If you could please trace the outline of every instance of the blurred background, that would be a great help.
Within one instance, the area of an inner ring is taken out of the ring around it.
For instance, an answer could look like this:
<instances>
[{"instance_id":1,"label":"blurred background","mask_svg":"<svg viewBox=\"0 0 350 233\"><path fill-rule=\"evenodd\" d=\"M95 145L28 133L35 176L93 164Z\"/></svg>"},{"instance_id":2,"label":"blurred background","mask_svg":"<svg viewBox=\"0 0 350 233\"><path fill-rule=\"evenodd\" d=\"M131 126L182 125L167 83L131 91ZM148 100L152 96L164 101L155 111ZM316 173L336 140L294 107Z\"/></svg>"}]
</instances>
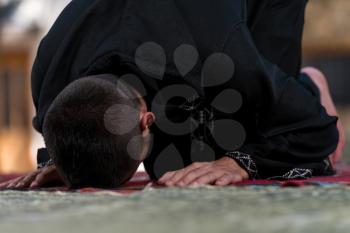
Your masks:
<instances>
[{"instance_id":1,"label":"blurred background","mask_svg":"<svg viewBox=\"0 0 350 233\"><path fill-rule=\"evenodd\" d=\"M30 74L33 61L39 41L45 34L64 7L68 4L71 0L0 0L0 173L20 173L29 171L35 168L36 162L36 152L38 148L43 147L42 137L31 128L31 120L34 113L34 109L31 101L30 84ZM348 72L350 65L350 29L350 4L350 0L310 0L307 10L304 40L304 65L310 65L315 66L323 71L329 79L331 90L336 103L340 111L340 117L346 127L347 135L350 131L350 81ZM350 161L347 155L350 150L347 146L343 157L345 161Z\"/></svg>"}]
</instances>

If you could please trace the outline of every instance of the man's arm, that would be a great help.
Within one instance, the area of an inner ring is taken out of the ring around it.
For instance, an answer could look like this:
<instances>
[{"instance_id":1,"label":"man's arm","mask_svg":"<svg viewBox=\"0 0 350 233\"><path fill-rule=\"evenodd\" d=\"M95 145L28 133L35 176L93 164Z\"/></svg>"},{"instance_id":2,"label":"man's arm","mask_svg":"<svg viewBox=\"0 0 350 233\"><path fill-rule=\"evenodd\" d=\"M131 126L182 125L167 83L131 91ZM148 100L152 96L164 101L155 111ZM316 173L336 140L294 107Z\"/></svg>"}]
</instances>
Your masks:
<instances>
[{"instance_id":1,"label":"man's arm","mask_svg":"<svg viewBox=\"0 0 350 233\"><path fill-rule=\"evenodd\" d=\"M301 41L306 0L270 0L261 2L265 9L243 24L237 25L232 31L225 45L224 52L234 59L237 70L234 79L233 88L237 89L244 96L244 103L256 117L256 135L242 146L239 151L229 152L226 155L235 161L237 165L229 168L231 172L235 173L239 176L242 167L251 179L258 178L274 178L279 179L306 178L313 175L325 175L333 172L327 157L334 151L338 138L338 133L336 127L337 118L328 116L325 110L321 105L319 100L297 81L300 67ZM201 163L201 170L192 165L179 171L167 173L159 180L163 183L173 185L182 185L192 179L195 172L198 180L203 176L207 184L214 183L213 179L218 177L212 175L208 167L214 168L218 171L223 168L216 166L211 163ZM232 183L241 179L232 178Z\"/></svg>"}]
</instances>

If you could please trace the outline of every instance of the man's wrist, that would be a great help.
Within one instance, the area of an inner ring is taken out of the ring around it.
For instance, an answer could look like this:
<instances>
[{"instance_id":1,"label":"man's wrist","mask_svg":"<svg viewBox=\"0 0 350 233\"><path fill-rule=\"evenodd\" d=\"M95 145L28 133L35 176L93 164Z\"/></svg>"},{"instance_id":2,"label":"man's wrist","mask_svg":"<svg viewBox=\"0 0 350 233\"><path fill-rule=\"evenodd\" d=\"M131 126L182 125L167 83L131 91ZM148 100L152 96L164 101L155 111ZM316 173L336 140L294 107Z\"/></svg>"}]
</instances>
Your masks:
<instances>
[{"instance_id":1,"label":"man's wrist","mask_svg":"<svg viewBox=\"0 0 350 233\"><path fill-rule=\"evenodd\" d=\"M249 175L246 170L239 165L235 160L227 156L226 157L222 158L226 160L225 163L229 164L230 168L231 166L233 171L238 171L240 175L241 175L244 180L249 179Z\"/></svg>"}]
</instances>

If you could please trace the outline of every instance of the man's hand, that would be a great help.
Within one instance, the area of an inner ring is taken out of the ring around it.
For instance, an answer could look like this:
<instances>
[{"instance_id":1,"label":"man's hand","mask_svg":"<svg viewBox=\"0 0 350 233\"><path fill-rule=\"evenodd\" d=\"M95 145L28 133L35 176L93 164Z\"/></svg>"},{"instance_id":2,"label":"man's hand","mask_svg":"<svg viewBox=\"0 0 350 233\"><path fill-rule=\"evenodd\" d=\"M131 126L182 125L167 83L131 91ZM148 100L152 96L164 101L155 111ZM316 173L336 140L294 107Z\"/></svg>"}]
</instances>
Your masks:
<instances>
[{"instance_id":1,"label":"man's hand","mask_svg":"<svg viewBox=\"0 0 350 233\"><path fill-rule=\"evenodd\" d=\"M220 186L225 186L230 184L235 183L248 179L249 177L246 171L239 166L232 158L224 157L216 161L212 162L194 163L187 167L178 171L168 172L161 177L158 182L167 186L177 186L181 187L190 186L197 186L206 185L210 184Z\"/></svg>"},{"instance_id":2,"label":"man's hand","mask_svg":"<svg viewBox=\"0 0 350 233\"><path fill-rule=\"evenodd\" d=\"M29 188L33 189L38 188L48 183L53 182L62 182L62 180L58 173L56 168L55 165L51 165L53 166L48 166L37 170L33 172L15 179L5 182L0 184L0 189L20 189Z\"/></svg>"}]
</instances>

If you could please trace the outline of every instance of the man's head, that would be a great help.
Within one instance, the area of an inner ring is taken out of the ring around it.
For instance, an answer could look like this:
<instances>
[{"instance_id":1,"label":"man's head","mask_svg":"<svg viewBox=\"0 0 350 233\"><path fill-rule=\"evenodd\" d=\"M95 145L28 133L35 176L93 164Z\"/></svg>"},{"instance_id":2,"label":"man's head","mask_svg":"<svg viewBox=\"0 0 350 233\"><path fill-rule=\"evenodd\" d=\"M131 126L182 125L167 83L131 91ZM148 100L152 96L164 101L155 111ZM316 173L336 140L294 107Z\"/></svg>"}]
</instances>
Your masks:
<instances>
[{"instance_id":1,"label":"man's head","mask_svg":"<svg viewBox=\"0 0 350 233\"><path fill-rule=\"evenodd\" d=\"M50 155L60 173L69 186L75 188L91 186L95 187L112 188L124 183L132 176L147 153L150 142L148 127L154 122L154 114L148 111L145 103L136 90L124 82L117 81L117 77L108 74L83 78L72 83L64 89L51 105L44 120L43 133L46 145Z\"/></svg>"}]
</instances>

